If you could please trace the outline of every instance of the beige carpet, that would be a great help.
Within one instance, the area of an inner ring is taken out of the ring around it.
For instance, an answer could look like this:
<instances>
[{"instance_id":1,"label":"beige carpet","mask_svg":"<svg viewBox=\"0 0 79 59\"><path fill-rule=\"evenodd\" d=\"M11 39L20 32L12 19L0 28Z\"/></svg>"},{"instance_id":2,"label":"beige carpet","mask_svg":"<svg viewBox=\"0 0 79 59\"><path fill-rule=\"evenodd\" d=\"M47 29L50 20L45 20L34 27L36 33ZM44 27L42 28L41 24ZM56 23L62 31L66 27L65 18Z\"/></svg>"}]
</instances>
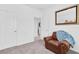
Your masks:
<instances>
[{"instance_id":1,"label":"beige carpet","mask_svg":"<svg viewBox=\"0 0 79 59\"><path fill-rule=\"evenodd\" d=\"M54 53L46 49L44 45L44 41L42 40L36 40L36 41L22 45L9 48L5 49L0 51L0 54L52 54Z\"/></svg>"},{"instance_id":2,"label":"beige carpet","mask_svg":"<svg viewBox=\"0 0 79 59\"><path fill-rule=\"evenodd\" d=\"M9 48L2 50L0 50L0 54L54 54L54 53L50 51L45 48L44 41L42 40L36 40L36 41L22 45ZM70 51L66 54L79 54L79 53L72 50L68 50Z\"/></svg>"}]
</instances>

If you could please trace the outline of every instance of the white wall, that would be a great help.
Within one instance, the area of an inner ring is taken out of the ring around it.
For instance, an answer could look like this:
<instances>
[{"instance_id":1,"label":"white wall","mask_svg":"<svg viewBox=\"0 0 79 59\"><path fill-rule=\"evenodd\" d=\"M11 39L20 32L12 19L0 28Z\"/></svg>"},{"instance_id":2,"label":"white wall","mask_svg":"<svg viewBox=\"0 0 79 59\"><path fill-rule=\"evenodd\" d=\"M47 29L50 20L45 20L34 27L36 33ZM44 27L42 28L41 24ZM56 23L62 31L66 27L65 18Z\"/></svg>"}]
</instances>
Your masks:
<instances>
[{"instance_id":1,"label":"white wall","mask_svg":"<svg viewBox=\"0 0 79 59\"><path fill-rule=\"evenodd\" d=\"M34 26L35 26L34 21L34 17L41 17L41 15L40 11L37 10L26 6L21 5L17 8L19 9L20 8L19 12L18 10L17 23L17 34L18 38L17 36L18 41L17 39L18 43L19 41L18 45L30 42L34 41L35 34L34 29L35 31Z\"/></svg>"},{"instance_id":2,"label":"white wall","mask_svg":"<svg viewBox=\"0 0 79 59\"><path fill-rule=\"evenodd\" d=\"M29 7L25 5L21 5L17 4L19 5L0 5L0 50L6 48L18 45L28 43L33 41L34 39L35 34L34 33L34 17L38 17L39 15L39 18L41 14L40 11L37 10Z\"/></svg>"},{"instance_id":3,"label":"white wall","mask_svg":"<svg viewBox=\"0 0 79 59\"><path fill-rule=\"evenodd\" d=\"M56 6L51 6L53 7L49 8L43 12L43 17L41 21L42 21L42 30L41 28L42 32L42 34L41 32L42 36L41 34L42 38L46 36L51 35L53 31L60 30L64 30L71 34L75 39L76 43L73 49L72 47L72 50L74 50L78 52L79 52L79 25L75 24L76 25L55 25L55 11L58 10L71 6L73 5L54 5Z\"/></svg>"}]
</instances>

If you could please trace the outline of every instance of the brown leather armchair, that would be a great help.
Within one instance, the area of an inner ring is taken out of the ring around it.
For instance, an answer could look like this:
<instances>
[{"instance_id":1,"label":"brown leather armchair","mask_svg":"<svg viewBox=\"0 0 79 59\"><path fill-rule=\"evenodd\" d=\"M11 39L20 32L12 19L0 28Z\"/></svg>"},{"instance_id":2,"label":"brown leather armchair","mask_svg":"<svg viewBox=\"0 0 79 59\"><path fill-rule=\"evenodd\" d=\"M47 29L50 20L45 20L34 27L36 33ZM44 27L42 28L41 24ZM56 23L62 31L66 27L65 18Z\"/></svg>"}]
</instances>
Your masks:
<instances>
[{"instance_id":1,"label":"brown leather armchair","mask_svg":"<svg viewBox=\"0 0 79 59\"><path fill-rule=\"evenodd\" d=\"M64 40L64 41L61 42L57 40L56 35L56 31L55 33L54 31L52 36L45 37L44 39L45 43L45 47L49 50L55 53L60 54L66 54L69 50L70 46L68 42Z\"/></svg>"}]
</instances>

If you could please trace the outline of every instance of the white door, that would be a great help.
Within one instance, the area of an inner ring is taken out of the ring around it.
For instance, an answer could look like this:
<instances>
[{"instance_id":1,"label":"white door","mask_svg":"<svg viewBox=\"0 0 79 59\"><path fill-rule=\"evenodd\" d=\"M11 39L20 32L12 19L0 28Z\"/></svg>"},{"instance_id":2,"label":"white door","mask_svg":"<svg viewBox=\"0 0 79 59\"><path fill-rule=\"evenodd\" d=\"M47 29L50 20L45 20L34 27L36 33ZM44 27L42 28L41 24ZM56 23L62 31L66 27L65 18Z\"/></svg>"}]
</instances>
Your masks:
<instances>
[{"instance_id":1,"label":"white door","mask_svg":"<svg viewBox=\"0 0 79 59\"><path fill-rule=\"evenodd\" d=\"M21 15L23 16L18 16L17 19L17 45L20 45L28 43L34 41L34 20L32 20L33 18L33 16L32 16L28 18L28 15L27 17L22 14ZM25 14L26 14L26 13L25 12ZM30 14L29 13L29 15L30 15Z\"/></svg>"},{"instance_id":2,"label":"white door","mask_svg":"<svg viewBox=\"0 0 79 59\"><path fill-rule=\"evenodd\" d=\"M0 49L3 49L17 45L16 44L16 21L15 16L11 13L3 11L0 11Z\"/></svg>"}]
</instances>

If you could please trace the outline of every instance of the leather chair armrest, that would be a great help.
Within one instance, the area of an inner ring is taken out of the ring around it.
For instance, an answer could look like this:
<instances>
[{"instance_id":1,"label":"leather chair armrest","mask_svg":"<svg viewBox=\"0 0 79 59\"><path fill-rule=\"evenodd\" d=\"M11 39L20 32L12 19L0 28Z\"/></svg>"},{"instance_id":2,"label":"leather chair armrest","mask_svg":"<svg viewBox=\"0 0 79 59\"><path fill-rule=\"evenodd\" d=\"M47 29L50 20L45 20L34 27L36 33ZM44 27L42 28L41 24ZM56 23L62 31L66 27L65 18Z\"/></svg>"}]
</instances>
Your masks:
<instances>
[{"instance_id":1,"label":"leather chair armrest","mask_svg":"<svg viewBox=\"0 0 79 59\"><path fill-rule=\"evenodd\" d=\"M69 51L70 47L69 43L68 42L64 40L65 41L62 41L59 45L59 47L61 51L61 53L67 53Z\"/></svg>"},{"instance_id":2,"label":"leather chair armrest","mask_svg":"<svg viewBox=\"0 0 79 59\"><path fill-rule=\"evenodd\" d=\"M66 45L68 49L69 47L70 49L70 44L65 40L64 39L61 43Z\"/></svg>"}]
</instances>

